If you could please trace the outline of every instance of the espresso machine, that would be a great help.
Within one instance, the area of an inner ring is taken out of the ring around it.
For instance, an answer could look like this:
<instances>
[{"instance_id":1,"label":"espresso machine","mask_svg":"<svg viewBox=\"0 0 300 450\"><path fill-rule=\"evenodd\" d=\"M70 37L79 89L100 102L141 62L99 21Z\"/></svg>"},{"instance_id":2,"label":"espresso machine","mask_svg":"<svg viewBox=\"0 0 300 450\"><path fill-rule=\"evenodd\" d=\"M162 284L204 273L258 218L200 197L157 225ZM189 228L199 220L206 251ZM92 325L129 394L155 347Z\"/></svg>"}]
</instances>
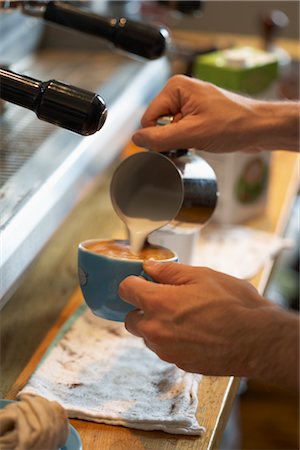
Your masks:
<instances>
[{"instance_id":1,"label":"espresso machine","mask_svg":"<svg viewBox=\"0 0 300 450\"><path fill-rule=\"evenodd\" d=\"M127 19L101 15L93 10L93 2L1 1L0 6L0 80L1 86L0 131L1 135L0 164L1 168L0 187L0 211L1 269L0 307L5 304L17 287L26 270L51 236L75 205L87 185L110 165L139 124L140 116L151 99L162 87L170 74L170 63L165 55L169 41L169 33L164 27Z\"/></svg>"},{"instance_id":2,"label":"espresso machine","mask_svg":"<svg viewBox=\"0 0 300 450\"><path fill-rule=\"evenodd\" d=\"M130 1L100 0L53 1L1 0L0 5L0 135L0 240L1 246L0 269L1 273L0 296L0 308L6 303L18 286L27 269L54 232L71 211L91 181L103 173L116 158L139 124L141 115L151 100L161 89L171 73L172 41L167 27L173 24L165 18L177 14L186 16L201 13L203 1Z\"/></svg>"}]
</instances>

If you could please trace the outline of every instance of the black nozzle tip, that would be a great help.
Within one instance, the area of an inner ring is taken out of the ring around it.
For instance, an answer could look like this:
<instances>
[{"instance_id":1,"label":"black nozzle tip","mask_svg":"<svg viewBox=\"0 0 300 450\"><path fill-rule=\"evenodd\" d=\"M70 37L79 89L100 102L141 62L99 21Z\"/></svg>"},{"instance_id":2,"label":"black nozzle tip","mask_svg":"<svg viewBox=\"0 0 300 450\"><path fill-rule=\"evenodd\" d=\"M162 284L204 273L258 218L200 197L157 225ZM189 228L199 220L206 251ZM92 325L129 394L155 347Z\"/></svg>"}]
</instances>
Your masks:
<instances>
[{"instance_id":1,"label":"black nozzle tip","mask_svg":"<svg viewBox=\"0 0 300 450\"><path fill-rule=\"evenodd\" d=\"M86 119L83 124L83 127L80 133L85 136L91 135L100 130L103 126L106 120L108 111L106 105L104 101L99 94L95 96L91 103L88 112L87 110L87 115Z\"/></svg>"},{"instance_id":2,"label":"black nozzle tip","mask_svg":"<svg viewBox=\"0 0 300 450\"><path fill-rule=\"evenodd\" d=\"M36 101L34 110L39 118L61 127L85 136L93 134L99 130L104 125L107 115L107 109L104 101L98 94L70 85L68 85L56 80L41 83L39 94Z\"/></svg>"},{"instance_id":3,"label":"black nozzle tip","mask_svg":"<svg viewBox=\"0 0 300 450\"><path fill-rule=\"evenodd\" d=\"M165 55L171 40L169 32L166 28L158 27L152 25L125 19L126 18L120 18L116 27L116 32L113 41L115 46L125 51L142 57L151 60L159 58Z\"/></svg>"}]
</instances>

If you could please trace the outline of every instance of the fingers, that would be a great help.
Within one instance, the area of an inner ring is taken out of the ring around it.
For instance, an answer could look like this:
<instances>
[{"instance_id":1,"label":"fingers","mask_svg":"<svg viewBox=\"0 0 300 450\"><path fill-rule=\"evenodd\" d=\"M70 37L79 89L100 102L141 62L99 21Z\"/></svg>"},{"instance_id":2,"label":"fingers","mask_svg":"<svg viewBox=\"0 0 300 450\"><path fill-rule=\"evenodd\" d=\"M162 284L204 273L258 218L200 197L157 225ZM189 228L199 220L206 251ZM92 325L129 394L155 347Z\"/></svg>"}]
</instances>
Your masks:
<instances>
[{"instance_id":1,"label":"fingers","mask_svg":"<svg viewBox=\"0 0 300 450\"><path fill-rule=\"evenodd\" d=\"M168 80L168 81L161 91L152 101L148 107L141 120L142 127L147 127L156 125L156 122L159 117L170 115L175 116L181 111L181 99L180 94L178 88L178 82L183 76L175 76Z\"/></svg>"},{"instance_id":2,"label":"fingers","mask_svg":"<svg viewBox=\"0 0 300 450\"><path fill-rule=\"evenodd\" d=\"M187 83L191 83L190 78L180 75L175 75L170 79L157 97L151 102L143 116L141 122L143 129L138 130L132 137L133 141L137 146L144 147L158 151L165 151L174 148L185 148L190 146L190 139L191 134L190 125L190 121L185 119L182 109L183 107L182 91L181 87ZM156 126L156 122L159 117L172 115L174 119L171 125L160 126Z\"/></svg>"},{"instance_id":3,"label":"fingers","mask_svg":"<svg viewBox=\"0 0 300 450\"><path fill-rule=\"evenodd\" d=\"M157 151L165 151L169 150L173 148L185 148L190 146L190 134L186 125L183 119L175 123L170 124L163 126L150 126L146 128L140 129L133 134L132 139L137 146L144 147Z\"/></svg>"},{"instance_id":4,"label":"fingers","mask_svg":"<svg viewBox=\"0 0 300 450\"><path fill-rule=\"evenodd\" d=\"M166 288L170 286L165 286L146 280L141 277L129 276L119 284L119 296L126 302L145 312L149 312L156 308L157 304L163 301L167 293Z\"/></svg>"},{"instance_id":5,"label":"fingers","mask_svg":"<svg viewBox=\"0 0 300 450\"><path fill-rule=\"evenodd\" d=\"M139 310L135 310L135 311L128 313L125 320L125 326L128 332L129 332L135 336L143 338L145 345L152 351L158 355L160 359L170 363L176 363L176 352L172 352L166 348L162 345L153 343L148 339L147 326L146 320L143 312Z\"/></svg>"},{"instance_id":6,"label":"fingers","mask_svg":"<svg viewBox=\"0 0 300 450\"><path fill-rule=\"evenodd\" d=\"M142 324L144 320L144 312L140 310L135 310L133 311L128 313L125 320L125 328L132 334L138 337L143 337L142 326Z\"/></svg>"},{"instance_id":7,"label":"fingers","mask_svg":"<svg viewBox=\"0 0 300 450\"><path fill-rule=\"evenodd\" d=\"M163 346L155 344L144 338L144 342L147 347L156 354L158 355L161 360L171 363L176 363L176 353L171 351L167 349Z\"/></svg>"},{"instance_id":8,"label":"fingers","mask_svg":"<svg viewBox=\"0 0 300 450\"><path fill-rule=\"evenodd\" d=\"M185 285L190 284L196 275L194 272L197 269L175 263L157 263L157 267L150 264L144 264L144 269L150 274L155 282L145 280L141 277L131 276L122 281L119 286L119 296L126 302L134 306L138 309L144 311L147 317L170 310L170 305L176 304L181 296L181 291L179 291L176 285Z\"/></svg>"},{"instance_id":9,"label":"fingers","mask_svg":"<svg viewBox=\"0 0 300 450\"><path fill-rule=\"evenodd\" d=\"M125 326L128 331L135 336L143 338L145 344L149 349L155 353L163 360L170 362L174 362L176 359L176 350L172 349L169 340L164 336L165 332L157 323L150 319L147 319L144 313L138 309L127 314L125 321Z\"/></svg>"},{"instance_id":10,"label":"fingers","mask_svg":"<svg viewBox=\"0 0 300 450\"><path fill-rule=\"evenodd\" d=\"M166 91L166 89L164 89L161 94L154 99L150 104L141 119L141 126L146 127L157 126L157 119L163 116L173 116L177 114L180 110L180 108L177 102L173 104L170 99L170 97Z\"/></svg>"},{"instance_id":11,"label":"fingers","mask_svg":"<svg viewBox=\"0 0 300 450\"><path fill-rule=\"evenodd\" d=\"M177 263L177 262L169 262L163 263L150 260L144 262L143 267L146 272L158 283L166 284L171 285L176 285L189 284L193 282L199 278L199 269L189 266Z\"/></svg>"},{"instance_id":12,"label":"fingers","mask_svg":"<svg viewBox=\"0 0 300 450\"><path fill-rule=\"evenodd\" d=\"M126 302L132 305L137 307L139 309L143 310L143 298L146 287L150 282L141 277L133 276L129 276L123 280L120 284L118 293L121 298ZM147 291L148 293L148 288Z\"/></svg>"}]
</instances>

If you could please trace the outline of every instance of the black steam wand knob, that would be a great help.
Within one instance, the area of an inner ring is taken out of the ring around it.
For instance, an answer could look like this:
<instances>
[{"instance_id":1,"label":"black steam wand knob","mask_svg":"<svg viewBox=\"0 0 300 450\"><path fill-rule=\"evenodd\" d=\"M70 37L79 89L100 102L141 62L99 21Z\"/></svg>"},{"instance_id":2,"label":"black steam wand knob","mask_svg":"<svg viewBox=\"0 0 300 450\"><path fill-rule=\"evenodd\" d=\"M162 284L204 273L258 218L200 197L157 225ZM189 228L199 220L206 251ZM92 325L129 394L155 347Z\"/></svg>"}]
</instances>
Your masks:
<instances>
[{"instance_id":1,"label":"black steam wand knob","mask_svg":"<svg viewBox=\"0 0 300 450\"><path fill-rule=\"evenodd\" d=\"M170 39L169 33L166 28L151 25L122 18L116 18L101 16L79 8L74 6L68 2L58 1L49 1L46 5L43 15L45 20L89 34L102 38L114 44L114 46L130 53L152 60L163 56L166 52Z\"/></svg>"},{"instance_id":2,"label":"black steam wand knob","mask_svg":"<svg viewBox=\"0 0 300 450\"><path fill-rule=\"evenodd\" d=\"M104 124L107 114L107 109L104 101L99 95L77 87L53 80L43 82L27 76L21 75L6 69L0 68L0 98L7 101L34 111L39 119L49 122L82 135L91 135L100 129Z\"/></svg>"}]
</instances>

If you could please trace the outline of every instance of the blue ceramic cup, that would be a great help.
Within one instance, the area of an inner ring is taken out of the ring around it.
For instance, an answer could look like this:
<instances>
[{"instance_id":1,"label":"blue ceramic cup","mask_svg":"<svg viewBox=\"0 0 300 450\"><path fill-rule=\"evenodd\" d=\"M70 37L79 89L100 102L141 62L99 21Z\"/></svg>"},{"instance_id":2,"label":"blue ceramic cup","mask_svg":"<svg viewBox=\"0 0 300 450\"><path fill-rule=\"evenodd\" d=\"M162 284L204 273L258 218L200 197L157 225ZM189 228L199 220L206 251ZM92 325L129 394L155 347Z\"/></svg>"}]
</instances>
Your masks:
<instances>
[{"instance_id":1,"label":"blue ceramic cup","mask_svg":"<svg viewBox=\"0 0 300 450\"><path fill-rule=\"evenodd\" d=\"M120 298L118 294L119 285L123 279L131 275L142 276L151 280L143 270L143 260L129 259L101 254L93 251L92 247L98 243L104 242L109 240L94 239L85 241L79 244L78 251L78 273L80 285L85 301L94 314L108 320L124 322L127 313L135 309L135 307L127 303ZM172 257L159 261L162 262L177 261L177 255L171 250ZM116 240L115 242L125 243L126 241Z\"/></svg>"}]
</instances>

